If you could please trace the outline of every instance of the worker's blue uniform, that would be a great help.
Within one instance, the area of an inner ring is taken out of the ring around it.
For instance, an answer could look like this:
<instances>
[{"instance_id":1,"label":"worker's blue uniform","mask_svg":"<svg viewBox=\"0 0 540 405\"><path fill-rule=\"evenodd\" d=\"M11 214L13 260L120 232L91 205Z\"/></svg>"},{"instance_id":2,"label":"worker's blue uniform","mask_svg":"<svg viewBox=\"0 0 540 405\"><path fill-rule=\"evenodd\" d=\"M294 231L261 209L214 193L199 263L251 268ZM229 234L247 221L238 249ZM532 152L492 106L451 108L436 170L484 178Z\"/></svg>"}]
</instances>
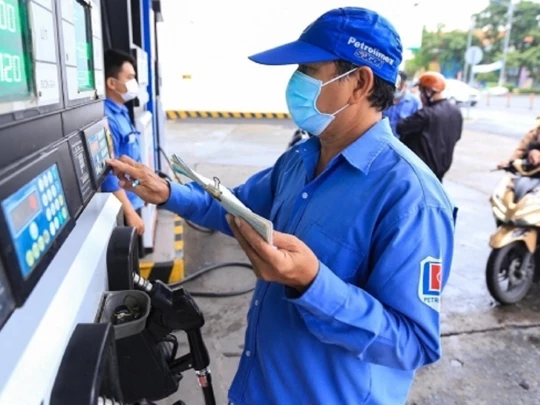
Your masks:
<instances>
[{"instance_id":1,"label":"worker's blue uniform","mask_svg":"<svg viewBox=\"0 0 540 405\"><path fill-rule=\"evenodd\" d=\"M137 162L141 162L140 139L140 134L134 126L129 115L127 107L120 105L109 99L105 99L105 114L107 118L109 127L111 134L116 159L125 154ZM101 188L103 192L114 192L120 189L118 183L118 179L111 171L102 184ZM143 200L135 194L129 191L125 191L134 209L139 211L144 205Z\"/></svg>"},{"instance_id":2,"label":"worker's blue uniform","mask_svg":"<svg viewBox=\"0 0 540 405\"><path fill-rule=\"evenodd\" d=\"M393 132L396 137L400 138L400 135L397 130L397 123L401 120L406 118L412 115L417 111L423 107L420 100L408 91L405 91L404 95L399 99L397 103L393 105L384 111L383 112L383 116L388 117Z\"/></svg>"},{"instance_id":3,"label":"worker's blue uniform","mask_svg":"<svg viewBox=\"0 0 540 405\"><path fill-rule=\"evenodd\" d=\"M440 293L449 276L454 246L455 209L430 169L393 136L387 119L383 119L333 159L318 177L314 177L320 151L319 138L314 137L285 153L271 169L262 171L234 190L235 195L256 213L272 220L276 230L295 235L311 248L320 261L319 272L311 286L298 298L284 285L258 280L249 310L245 345L238 370L229 393L229 400L236 405L301 404L357 405L362 404L404 404L417 368L440 359L441 354L439 316ZM198 224L231 234L223 209L200 187L193 183L186 186L171 184L171 197L164 207Z\"/></svg>"}]
</instances>

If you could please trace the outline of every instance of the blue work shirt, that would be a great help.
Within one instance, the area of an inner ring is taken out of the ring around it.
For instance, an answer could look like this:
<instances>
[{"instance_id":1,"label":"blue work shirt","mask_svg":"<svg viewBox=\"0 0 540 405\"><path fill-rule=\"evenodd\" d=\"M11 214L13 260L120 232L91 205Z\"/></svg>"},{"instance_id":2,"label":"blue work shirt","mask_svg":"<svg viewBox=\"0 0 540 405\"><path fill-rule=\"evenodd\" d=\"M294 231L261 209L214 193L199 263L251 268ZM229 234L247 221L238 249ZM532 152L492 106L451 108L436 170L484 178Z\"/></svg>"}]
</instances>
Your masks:
<instances>
[{"instance_id":1,"label":"blue work shirt","mask_svg":"<svg viewBox=\"0 0 540 405\"><path fill-rule=\"evenodd\" d=\"M127 107L120 105L109 99L105 99L105 114L107 118L114 148L115 157L118 158L125 154L137 162L141 162L140 141L140 134L134 126L129 115ZM118 178L110 172L103 181L101 188L102 192L114 192L120 189L118 182ZM144 205L144 201L131 191L125 191L134 209L141 209Z\"/></svg>"},{"instance_id":2,"label":"blue work shirt","mask_svg":"<svg viewBox=\"0 0 540 405\"><path fill-rule=\"evenodd\" d=\"M397 123L401 120L410 116L423 107L420 100L409 92L405 91L404 95L397 103L393 105L383 112L383 116L387 117L389 119L391 128L394 135L399 138L400 136L397 131Z\"/></svg>"},{"instance_id":3,"label":"blue work shirt","mask_svg":"<svg viewBox=\"0 0 540 405\"><path fill-rule=\"evenodd\" d=\"M454 246L455 209L431 170L392 134L387 119L383 119L333 159L318 177L314 177L320 153L320 139L314 137L286 152L273 167L258 173L233 190L236 196L255 212L271 220L276 230L294 235L307 244L319 259L319 270L312 284L299 298L294 295L289 287L273 282L258 281L249 308L245 345L237 372L229 392L229 400L235 405L313 405L404 404L417 369L439 359L441 355L439 312L440 293L449 276ZM196 223L232 235L223 208L195 183L185 185L171 184L171 195L164 207Z\"/></svg>"}]
</instances>

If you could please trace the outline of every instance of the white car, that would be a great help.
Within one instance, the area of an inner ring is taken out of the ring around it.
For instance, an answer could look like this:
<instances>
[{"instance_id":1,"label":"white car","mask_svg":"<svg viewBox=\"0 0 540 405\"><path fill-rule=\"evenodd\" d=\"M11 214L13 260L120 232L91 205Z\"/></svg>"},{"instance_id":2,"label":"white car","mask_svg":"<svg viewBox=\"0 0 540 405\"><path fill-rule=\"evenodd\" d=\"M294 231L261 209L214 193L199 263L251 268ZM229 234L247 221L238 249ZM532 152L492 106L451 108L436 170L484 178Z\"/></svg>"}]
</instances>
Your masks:
<instances>
[{"instance_id":1,"label":"white car","mask_svg":"<svg viewBox=\"0 0 540 405\"><path fill-rule=\"evenodd\" d=\"M451 102L458 105L461 104L466 104L470 102L471 105L474 106L479 102L480 98L480 91L461 81L453 79L446 79L446 88L443 93L444 97L448 99Z\"/></svg>"}]
</instances>

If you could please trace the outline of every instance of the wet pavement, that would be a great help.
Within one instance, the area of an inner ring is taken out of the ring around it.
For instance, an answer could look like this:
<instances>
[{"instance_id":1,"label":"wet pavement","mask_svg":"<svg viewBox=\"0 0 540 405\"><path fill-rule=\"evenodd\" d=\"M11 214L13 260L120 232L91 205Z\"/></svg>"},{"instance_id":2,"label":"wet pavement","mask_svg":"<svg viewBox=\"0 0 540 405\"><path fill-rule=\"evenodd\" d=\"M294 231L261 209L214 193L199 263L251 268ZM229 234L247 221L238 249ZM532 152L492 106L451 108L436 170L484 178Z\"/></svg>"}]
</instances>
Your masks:
<instances>
[{"instance_id":1,"label":"wet pavement","mask_svg":"<svg viewBox=\"0 0 540 405\"><path fill-rule=\"evenodd\" d=\"M496 305L485 287L484 270L490 250L488 245L489 235L495 228L488 201L489 195L501 176L501 172L490 172L496 163L507 156L516 143L516 138L494 133L476 132L470 121L456 150L453 167L443 185L460 210L456 230L456 249L451 277L443 296L441 324L443 339L443 357L437 364L419 370L409 398L409 405L498 404L540 404L540 289L536 286L526 299L518 305L506 307ZM285 149L294 128L289 121L217 121L196 120L168 124L168 152L180 154L201 173L209 177L217 175L223 184L230 186L239 184L252 174L272 164ZM226 393L234 375L243 347L243 335L250 294L229 298L196 298L208 321L202 330L212 358L212 368L218 404L226 404ZM218 234L204 234L185 225L185 246L186 270L188 274L213 264L233 261L248 262L233 238ZM249 288L255 280L249 270L233 267L215 271L188 285L190 291L214 291L221 292ZM184 374L178 395L162 403L170 404L180 397L189 405L204 404L192 370Z\"/></svg>"},{"instance_id":2,"label":"wet pavement","mask_svg":"<svg viewBox=\"0 0 540 405\"><path fill-rule=\"evenodd\" d=\"M506 136L515 138L519 138L534 125L536 119L540 114L540 97L536 96L532 99L528 96L512 95L510 99L504 96L500 97L491 97L489 100L483 95L478 105L469 109L465 108L462 109L464 116L469 119L468 128L474 131Z\"/></svg>"}]
</instances>

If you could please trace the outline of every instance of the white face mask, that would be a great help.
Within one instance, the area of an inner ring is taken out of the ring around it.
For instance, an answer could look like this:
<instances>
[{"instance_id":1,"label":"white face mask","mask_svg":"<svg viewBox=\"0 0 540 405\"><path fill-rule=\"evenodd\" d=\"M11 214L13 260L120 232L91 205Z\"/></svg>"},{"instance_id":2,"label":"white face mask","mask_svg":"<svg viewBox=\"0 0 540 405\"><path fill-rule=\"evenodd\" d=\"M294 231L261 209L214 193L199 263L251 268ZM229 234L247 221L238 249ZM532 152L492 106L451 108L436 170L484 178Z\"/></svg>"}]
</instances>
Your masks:
<instances>
[{"instance_id":1,"label":"white face mask","mask_svg":"<svg viewBox=\"0 0 540 405\"><path fill-rule=\"evenodd\" d=\"M120 93L122 99L126 102L130 101L138 97L139 90L139 86L137 81L136 79L132 79L124 83L126 87L127 91L124 93Z\"/></svg>"}]
</instances>

